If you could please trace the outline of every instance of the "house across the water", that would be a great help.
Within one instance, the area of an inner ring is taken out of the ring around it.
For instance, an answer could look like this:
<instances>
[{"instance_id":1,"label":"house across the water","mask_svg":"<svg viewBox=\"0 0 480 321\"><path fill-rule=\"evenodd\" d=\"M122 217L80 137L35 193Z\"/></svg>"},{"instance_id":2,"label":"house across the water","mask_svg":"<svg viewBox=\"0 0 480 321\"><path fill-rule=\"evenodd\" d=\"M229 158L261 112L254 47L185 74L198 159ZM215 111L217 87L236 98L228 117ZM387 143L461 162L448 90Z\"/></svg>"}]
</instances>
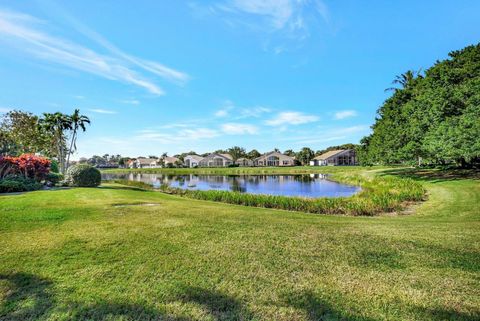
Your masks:
<instances>
[{"instance_id":1,"label":"house across the water","mask_svg":"<svg viewBox=\"0 0 480 321\"><path fill-rule=\"evenodd\" d=\"M295 164L295 160L294 158L275 151L274 151L267 153L257 158L253 161L253 165L256 166L294 166Z\"/></svg>"},{"instance_id":2,"label":"house across the water","mask_svg":"<svg viewBox=\"0 0 480 321\"><path fill-rule=\"evenodd\" d=\"M200 160L199 163L198 167L229 167L227 166L234 164L232 156L228 154L223 154L213 153Z\"/></svg>"},{"instance_id":3,"label":"house across the water","mask_svg":"<svg viewBox=\"0 0 480 321\"><path fill-rule=\"evenodd\" d=\"M203 158L202 156L196 155L188 155L184 157L184 165L187 167L191 168L200 166L200 162Z\"/></svg>"},{"instance_id":4,"label":"house across the water","mask_svg":"<svg viewBox=\"0 0 480 321\"><path fill-rule=\"evenodd\" d=\"M141 157L134 160L132 160L128 163L128 167L131 168L153 168L160 167L157 165L158 159L154 158L146 158Z\"/></svg>"},{"instance_id":5,"label":"house across the water","mask_svg":"<svg viewBox=\"0 0 480 321\"><path fill-rule=\"evenodd\" d=\"M237 159L235 162L235 164L241 167L248 167L253 166L253 161L251 159L245 158L242 157L242 158Z\"/></svg>"},{"instance_id":6,"label":"house across the water","mask_svg":"<svg viewBox=\"0 0 480 321\"><path fill-rule=\"evenodd\" d=\"M347 149L343 150L335 150L329 151L323 154L316 157L310 161L310 166L340 166L357 165L357 160L355 150L351 149Z\"/></svg>"}]
</instances>

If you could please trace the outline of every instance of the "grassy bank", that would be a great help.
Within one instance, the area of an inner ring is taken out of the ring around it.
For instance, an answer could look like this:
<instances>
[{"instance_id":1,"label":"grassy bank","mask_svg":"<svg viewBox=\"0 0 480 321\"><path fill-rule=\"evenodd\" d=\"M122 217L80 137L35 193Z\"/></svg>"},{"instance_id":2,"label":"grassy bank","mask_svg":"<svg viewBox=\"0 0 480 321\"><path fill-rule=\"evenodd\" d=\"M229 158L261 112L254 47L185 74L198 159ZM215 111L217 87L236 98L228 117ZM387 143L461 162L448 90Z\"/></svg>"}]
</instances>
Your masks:
<instances>
[{"instance_id":1,"label":"grassy bank","mask_svg":"<svg viewBox=\"0 0 480 321\"><path fill-rule=\"evenodd\" d=\"M222 202L231 204L251 206L320 214L361 215L372 216L377 214L402 210L407 204L420 201L425 198L425 190L422 184L412 179L389 176L384 177L369 175L362 175L357 169L341 172L337 171L331 178L340 182L363 187L361 191L352 197L324 198L307 198L252 194L228 191L214 190L205 191L174 188L167 186L161 186L160 191L167 193L195 199ZM115 183L147 189L154 189L149 185L141 182L124 180L114 180Z\"/></svg>"},{"instance_id":2,"label":"grassy bank","mask_svg":"<svg viewBox=\"0 0 480 321\"><path fill-rule=\"evenodd\" d=\"M111 184L95 189L76 189L34 192L21 195L0 196L0 320L365 320L478 320L480 316L480 211L480 183L470 176L444 175L438 173L392 170L387 175L407 176L426 185L430 198L416 207L411 215L370 217L322 216L201 201ZM374 174L357 168L367 176Z\"/></svg>"}]
</instances>

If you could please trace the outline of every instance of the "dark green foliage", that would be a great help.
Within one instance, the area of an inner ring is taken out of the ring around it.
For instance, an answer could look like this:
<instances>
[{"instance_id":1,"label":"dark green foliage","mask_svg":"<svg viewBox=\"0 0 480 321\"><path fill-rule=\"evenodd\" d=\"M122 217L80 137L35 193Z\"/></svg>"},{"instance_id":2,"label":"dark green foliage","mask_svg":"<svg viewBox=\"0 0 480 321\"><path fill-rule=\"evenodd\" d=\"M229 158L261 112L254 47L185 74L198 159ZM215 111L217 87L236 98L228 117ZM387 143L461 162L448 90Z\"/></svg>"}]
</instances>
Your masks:
<instances>
[{"instance_id":1,"label":"dark green foliage","mask_svg":"<svg viewBox=\"0 0 480 321\"><path fill-rule=\"evenodd\" d=\"M305 147L295 154L295 155L298 161L303 165L308 165L308 164L312 158L313 159L315 155L314 151L307 147Z\"/></svg>"},{"instance_id":2,"label":"dark green foliage","mask_svg":"<svg viewBox=\"0 0 480 321\"><path fill-rule=\"evenodd\" d=\"M6 193L19 192L32 191L41 189L43 185L35 180L30 178L26 178L22 176L8 176L5 178L0 180L0 193Z\"/></svg>"},{"instance_id":3,"label":"dark green foliage","mask_svg":"<svg viewBox=\"0 0 480 321\"><path fill-rule=\"evenodd\" d=\"M409 79L405 82L398 82L403 87L394 89L393 94L378 110L378 116L375 123L372 127L374 133L362 140L362 148L358 151L362 164L381 163L390 164L394 163L415 164L427 163L440 164L452 163L462 166L469 166L480 163L480 94L480 44L467 47L462 50L450 53L450 59L438 62L432 67L426 71L424 76L413 73L402 78Z\"/></svg>"},{"instance_id":4,"label":"dark green foliage","mask_svg":"<svg viewBox=\"0 0 480 321\"><path fill-rule=\"evenodd\" d=\"M45 179L46 182L49 182L55 185L56 184L63 180L64 176L62 174L53 172L49 172L51 173L48 173Z\"/></svg>"},{"instance_id":5,"label":"dark green foliage","mask_svg":"<svg viewBox=\"0 0 480 321\"><path fill-rule=\"evenodd\" d=\"M96 187L100 185L101 181L101 174L99 170L89 165L83 164L79 164L69 168L66 175L66 179L70 186L81 187Z\"/></svg>"}]
</instances>

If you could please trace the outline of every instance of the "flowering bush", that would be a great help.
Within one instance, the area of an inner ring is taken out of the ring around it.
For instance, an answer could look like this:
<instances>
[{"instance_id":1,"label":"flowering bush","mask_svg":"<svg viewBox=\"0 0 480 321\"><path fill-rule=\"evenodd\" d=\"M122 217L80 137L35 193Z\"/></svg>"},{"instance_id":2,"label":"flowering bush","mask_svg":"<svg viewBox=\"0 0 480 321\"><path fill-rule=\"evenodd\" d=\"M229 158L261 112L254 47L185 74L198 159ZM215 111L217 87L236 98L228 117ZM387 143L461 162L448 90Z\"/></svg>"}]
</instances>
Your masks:
<instances>
[{"instance_id":1,"label":"flowering bush","mask_svg":"<svg viewBox=\"0 0 480 321\"><path fill-rule=\"evenodd\" d=\"M44 180L50 170L51 163L48 159L30 154L24 154L18 157L0 156L0 180L8 175L20 175L26 178L30 178L39 181Z\"/></svg>"}]
</instances>

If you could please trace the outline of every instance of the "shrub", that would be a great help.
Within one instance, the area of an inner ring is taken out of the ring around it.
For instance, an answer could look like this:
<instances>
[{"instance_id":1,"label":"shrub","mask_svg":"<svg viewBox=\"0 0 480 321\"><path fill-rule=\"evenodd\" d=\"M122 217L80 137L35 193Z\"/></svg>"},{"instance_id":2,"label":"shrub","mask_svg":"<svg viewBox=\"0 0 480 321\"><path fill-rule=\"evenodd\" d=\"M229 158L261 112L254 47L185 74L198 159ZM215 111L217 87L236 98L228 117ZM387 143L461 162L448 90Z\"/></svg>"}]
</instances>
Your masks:
<instances>
[{"instance_id":1,"label":"shrub","mask_svg":"<svg viewBox=\"0 0 480 321\"><path fill-rule=\"evenodd\" d=\"M39 181L43 180L49 172L51 163L48 159L31 154L24 154L18 157L0 157L0 179L8 175L21 175L26 178L30 178Z\"/></svg>"},{"instance_id":2,"label":"shrub","mask_svg":"<svg viewBox=\"0 0 480 321\"><path fill-rule=\"evenodd\" d=\"M71 167L67 170L66 179L70 186L81 187L96 187L100 185L101 181L101 175L99 170L89 165L85 164L78 164L80 165L75 165Z\"/></svg>"},{"instance_id":3,"label":"shrub","mask_svg":"<svg viewBox=\"0 0 480 321\"><path fill-rule=\"evenodd\" d=\"M51 160L51 162L50 171L55 173L59 173L59 168L58 161L54 160Z\"/></svg>"},{"instance_id":4,"label":"shrub","mask_svg":"<svg viewBox=\"0 0 480 321\"><path fill-rule=\"evenodd\" d=\"M31 178L26 178L22 176L16 176L10 175L0 180L0 193L20 192L37 190L41 189L43 185L35 180Z\"/></svg>"},{"instance_id":5,"label":"shrub","mask_svg":"<svg viewBox=\"0 0 480 321\"><path fill-rule=\"evenodd\" d=\"M50 173L46 175L45 180L46 182L50 182L50 183L55 185L59 183L59 182L63 180L63 175L59 173L54 172L50 172Z\"/></svg>"}]
</instances>

